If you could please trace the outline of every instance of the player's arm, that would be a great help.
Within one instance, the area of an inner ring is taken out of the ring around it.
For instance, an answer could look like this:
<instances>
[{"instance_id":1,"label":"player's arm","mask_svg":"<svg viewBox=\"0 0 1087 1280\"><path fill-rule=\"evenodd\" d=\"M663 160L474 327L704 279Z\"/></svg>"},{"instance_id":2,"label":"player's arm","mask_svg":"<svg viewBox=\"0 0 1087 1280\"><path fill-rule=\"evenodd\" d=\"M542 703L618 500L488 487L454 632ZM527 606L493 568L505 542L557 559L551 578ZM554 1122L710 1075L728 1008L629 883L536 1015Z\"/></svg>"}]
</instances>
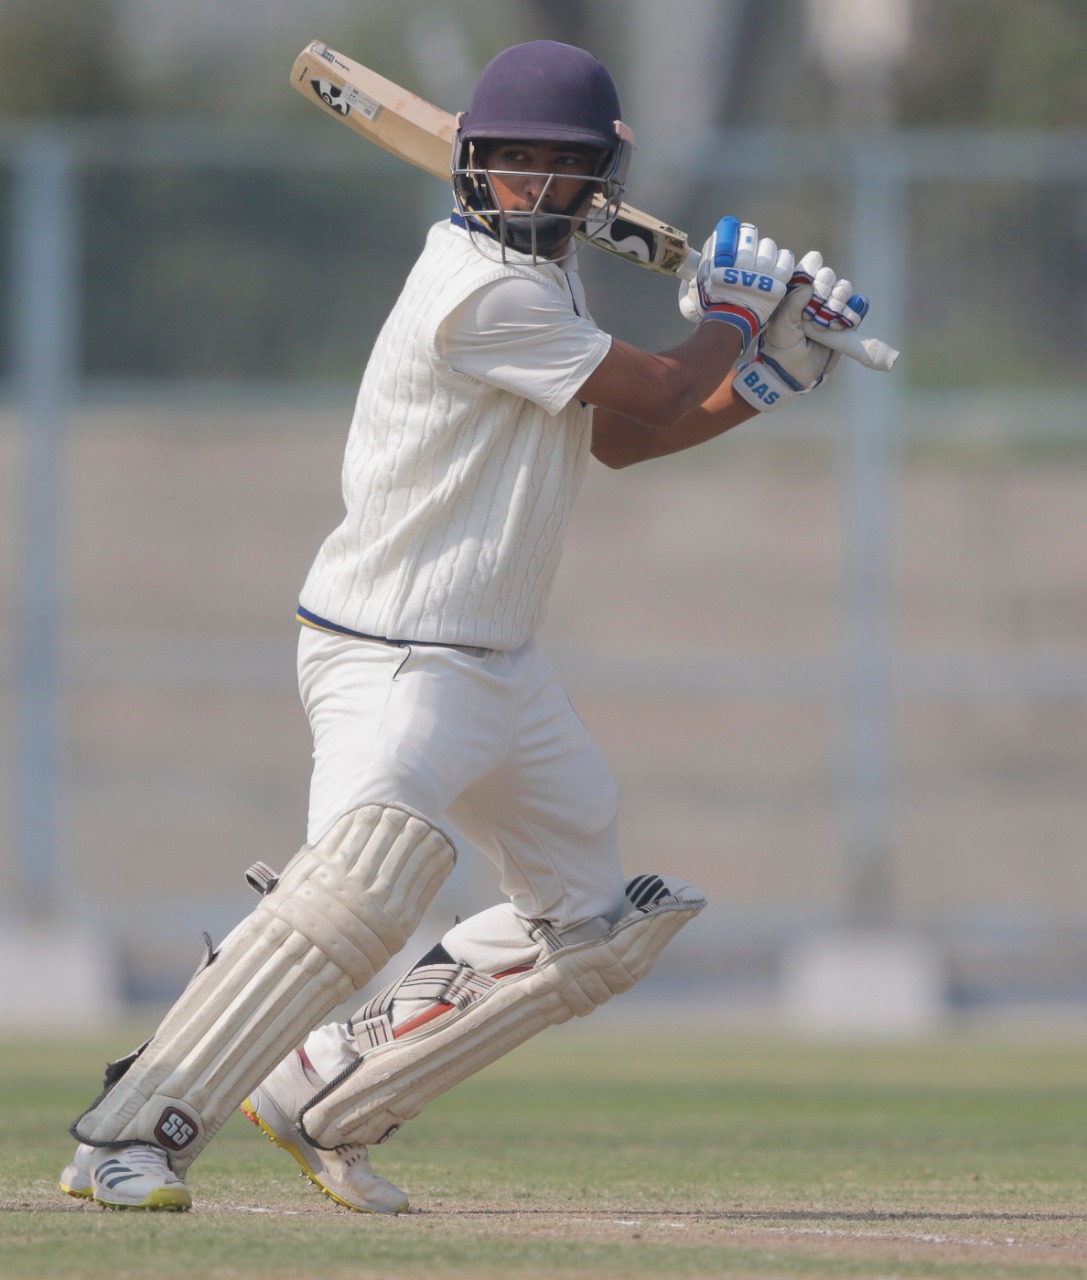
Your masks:
<instances>
[{"instance_id":1,"label":"player's arm","mask_svg":"<svg viewBox=\"0 0 1087 1280\"><path fill-rule=\"evenodd\" d=\"M700 445L759 413L756 408L733 393L731 368L743 350L741 336L716 332L723 327L706 322L681 347L654 356L616 340L605 359L581 389L580 398L595 406L592 433L592 453L608 467L619 468Z\"/></svg>"},{"instance_id":2,"label":"player's arm","mask_svg":"<svg viewBox=\"0 0 1087 1280\"><path fill-rule=\"evenodd\" d=\"M592 446L594 455L608 466L620 467L688 448L718 435L753 415L754 409L733 394L730 368L760 333L784 295L793 271L793 254L779 250L773 240L758 238L757 227L730 217L721 219L703 251L699 273L684 304L685 313L699 324L695 332L684 344L655 355L617 341L580 389L578 397L595 407Z\"/></svg>"}]
</instances>

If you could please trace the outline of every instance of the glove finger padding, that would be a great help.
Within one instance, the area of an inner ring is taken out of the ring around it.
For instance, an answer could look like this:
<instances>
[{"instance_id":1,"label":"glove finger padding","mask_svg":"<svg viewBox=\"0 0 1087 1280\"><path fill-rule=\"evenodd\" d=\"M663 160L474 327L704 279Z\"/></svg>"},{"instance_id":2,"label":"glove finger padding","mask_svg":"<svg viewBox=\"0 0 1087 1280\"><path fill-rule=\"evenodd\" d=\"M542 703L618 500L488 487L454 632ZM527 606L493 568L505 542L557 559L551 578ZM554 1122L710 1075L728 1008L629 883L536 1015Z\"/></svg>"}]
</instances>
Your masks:
<instances>
[{"instance_id":1,"label":"glove finger padding","mask_svg":"<svg viewBox=\"0 0 1087 1280\"><path fill-rule=\"evenodd\" d=\"M822 254L813 250L804 255L796 264L793 274L789 282L789 288L792 289L802 284L812 284L817 274L823 266Z\"/></svg>"},{"instance_id":2,"label":"glove finger padding","mask_svg":"<svg viewBox=\"0 0 1087 1280\"><path fill-rule=\"evenodd\" d=\"M749 270L755 269L759 240L757 227L753 224L740 221L730 215L720 220L703 248L702 262L708 262L711 268L733 267Z\"/></svg>"},{"instance_id":3,"label":"glove finger padding","mask_svg":"<svg viewBox=\"0 0 1087 1280\"><path fill-rule=\"evenodd\" d=\"M794 271L794 255L788 250L783 249L779 251L775 241L765 238L759 242L755 260L755 270L764 274L771 275L788 283Z\"/></svg>"},{"instance_id":4,"label":"glove finger padding","mask_svg":"<svg viewBox=\"0 0 1087 1280\"><path fill-rule=\"evenodd\" d=\"M836 331L850 330L857 327L868 313L869 301L865 296L854 293L852 284L848 279L835 280L833 272L826 268L817 275L814 284L814 293L805 315L818 326ZM829 273L829 280L824 277Z\"/></svg>"}]
</instances>

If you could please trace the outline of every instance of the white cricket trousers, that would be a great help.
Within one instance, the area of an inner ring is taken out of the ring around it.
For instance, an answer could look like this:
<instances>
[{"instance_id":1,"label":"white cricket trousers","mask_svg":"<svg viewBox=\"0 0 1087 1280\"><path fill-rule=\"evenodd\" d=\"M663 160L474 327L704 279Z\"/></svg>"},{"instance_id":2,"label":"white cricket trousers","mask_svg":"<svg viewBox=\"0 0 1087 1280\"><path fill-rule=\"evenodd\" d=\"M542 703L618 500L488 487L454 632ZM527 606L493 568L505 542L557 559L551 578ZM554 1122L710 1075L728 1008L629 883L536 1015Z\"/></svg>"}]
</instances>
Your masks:
<instances>
[{"instance_id":1,"label":"white cricket trousers","mask_svg":"<svg viewBox=\"0 0 1087 1280\"><path fill-rule=\"evenodd\" d=\"M407 804L456 838L458 832L498 867L502 890L510 900L458 922L441 940L454 959L491 974L536 960L540 948L523 922L544 917L560 930L600 915L616 921L626 906L617 835L618 787L534 640L511 652L368 641L302 627L298 653L299 688L313 733L314 751L307 838L312 845L343 812L369 801ZM322 1079L331 1080L357 1059L359 1049L348 1024L328 1023L310 1032L305 1050Z\"/></svg>"},{"instance_id":2,"label":"white cricket trousers","mask_svg":"<svg viewBox=\"0 0 1087 1280\"><path fill-rule=\"evenodd\" d=\"M299 688L313 733L314 759L308 818L308 841L313 844L343 812L368 801L400 803L415 809L439 827L452 827L498 867L501 887L520 918L546 918L560 930L599 915L615 921L624 910L624 884L617 835L618 792L610 771L534 640L513 651L387 644L302 627L298 653Z\"/></svg>"}]
</instances>

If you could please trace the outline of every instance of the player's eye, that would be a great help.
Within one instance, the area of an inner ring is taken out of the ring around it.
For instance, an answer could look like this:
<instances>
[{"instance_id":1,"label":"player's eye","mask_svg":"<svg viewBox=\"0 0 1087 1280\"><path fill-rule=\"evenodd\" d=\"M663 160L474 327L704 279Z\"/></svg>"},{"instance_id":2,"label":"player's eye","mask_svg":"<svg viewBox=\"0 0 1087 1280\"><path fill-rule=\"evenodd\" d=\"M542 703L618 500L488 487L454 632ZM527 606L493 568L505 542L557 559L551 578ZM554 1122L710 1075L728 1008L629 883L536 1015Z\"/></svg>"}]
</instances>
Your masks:
<instances>
[{"instance_id":1,"label":"player's eye","mask_svg":"<svg viewBox=\"0 0 1087 1280\"><path fill-rule=\"evenodd\" d=\"M561 170L580 175L589 175L595 172L595 157L587 155L583 152L571 152L563 154L556 158L555 165L557 171Z\"/></svg>"},{"instance_id":2,"label":"player's eye","mask_svg":"<svg viewBox=\"0 0 1087 1280\"><path fill-rule=\"evenodd\" d=\"M504 148L496 152L493 158L494 167L510 169L524 168L531 163L533 158L531 154L523 149Z\"/></svg>"}]
</instances>

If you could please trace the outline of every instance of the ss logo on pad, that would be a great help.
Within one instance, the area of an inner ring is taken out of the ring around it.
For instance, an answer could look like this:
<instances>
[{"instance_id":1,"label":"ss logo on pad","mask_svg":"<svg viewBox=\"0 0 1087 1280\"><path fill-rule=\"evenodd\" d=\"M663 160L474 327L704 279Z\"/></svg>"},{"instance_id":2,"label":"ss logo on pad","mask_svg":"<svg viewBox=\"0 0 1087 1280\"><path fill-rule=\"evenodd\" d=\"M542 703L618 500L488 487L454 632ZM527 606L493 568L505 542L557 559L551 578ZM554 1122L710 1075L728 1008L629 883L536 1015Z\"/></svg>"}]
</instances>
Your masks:
<instances>
[{"instance_id":1,"label":"ss logo on pad","mask_svg":"<svg viewBox=\"0 0 1087 1280\"><path fill-rule=\"evenodd\" d=\"M198 1131L197 1123L176 1108L168 1107L162 1114L154 1131L155 1136L163 1146L176 1150L181 1150L195 1139Z\"/></svg>"}]
</instances>

